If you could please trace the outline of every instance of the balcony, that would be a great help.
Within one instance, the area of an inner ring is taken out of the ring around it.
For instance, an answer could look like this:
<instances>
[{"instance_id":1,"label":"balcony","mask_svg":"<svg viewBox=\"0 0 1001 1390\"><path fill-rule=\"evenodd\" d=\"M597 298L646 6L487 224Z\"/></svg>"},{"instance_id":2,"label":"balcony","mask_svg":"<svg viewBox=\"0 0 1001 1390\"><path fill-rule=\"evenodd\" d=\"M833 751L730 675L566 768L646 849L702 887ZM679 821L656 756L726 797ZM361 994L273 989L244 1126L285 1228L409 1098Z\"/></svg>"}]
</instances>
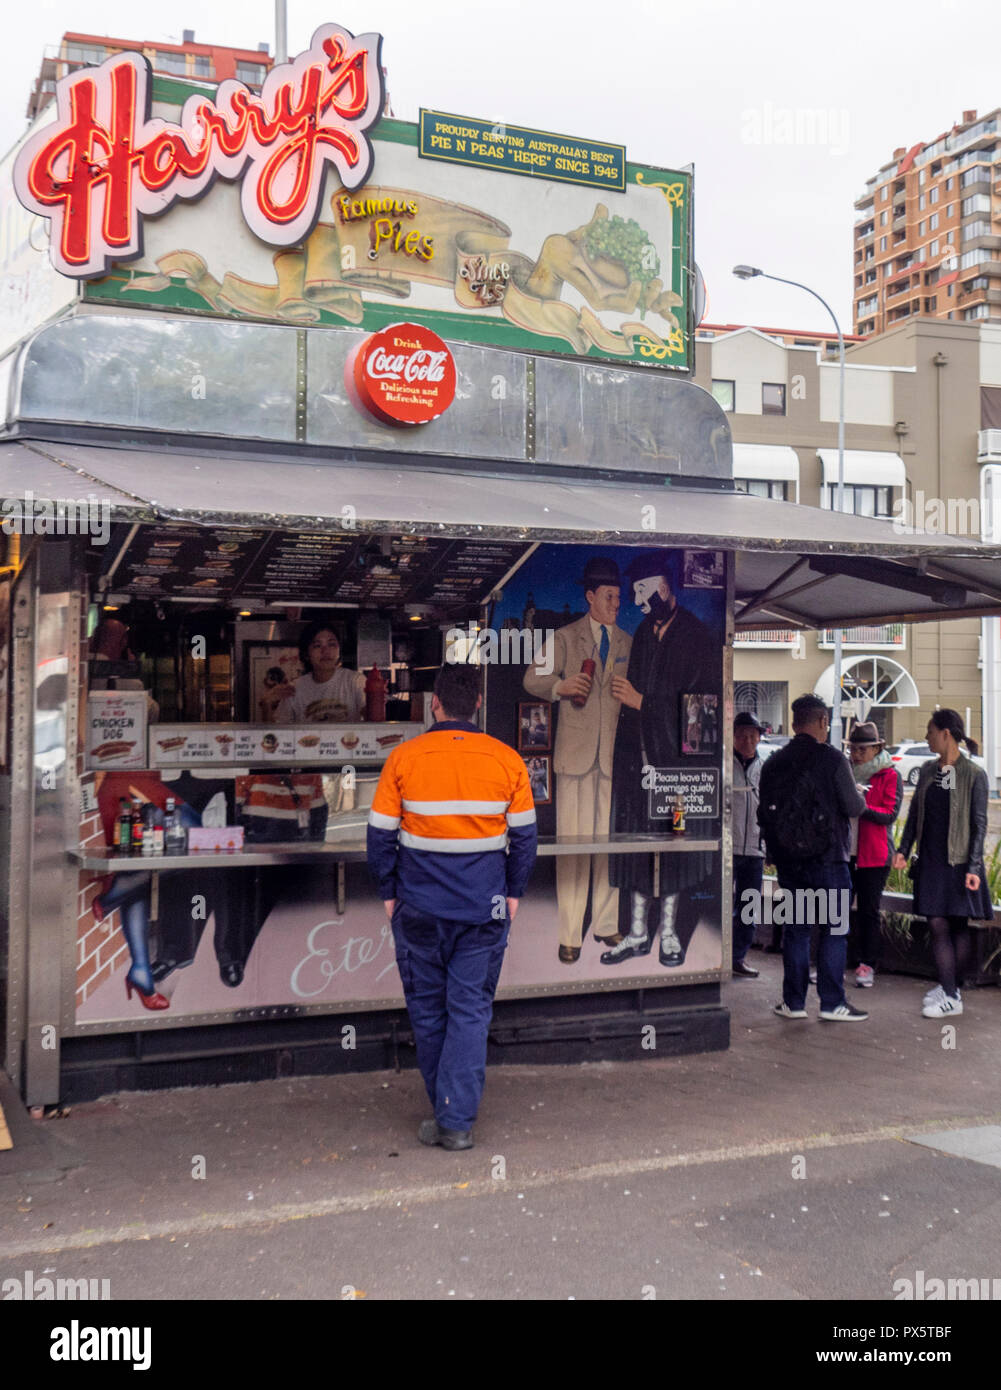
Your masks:
<instances>
[{"instance_id":1,"label":"balcony","mask_svg":"<svg viewBox=\"0 0 1001 1390\"><path fill-rule=\"evenodd\" d=\"M800 635L797 631L781 629L747 629L736 631L734 641L734 647L742 649L749 648L777 648L794 649L798 648Z\"/></svg>"},{"instance_id":2,"label":"balcony","mask_svg":"<svg viewBox=\"0 0 1001 1390\"><path fill-rule=\"evenodd\" d=\"M984 249L993 251L1001 250L1001 234L991 233L985 233L963 241L962 246L963 253L970 250Z\"/></svg>"},{"instance_id":3,"label":"balcony","mask_svg":"<svg viewBox=\"0 0 1001 1390\"><path fill-rule=\"evenodd\" d=\"M903 624L898 623L886 625L860 626L842 630L842 644L844 648L889 649L903 650L906 646L906 632ZM835 630L824 629L821 633L817 645L823 649L833 648L835 641Z\"/></svg>"}]
</instances>

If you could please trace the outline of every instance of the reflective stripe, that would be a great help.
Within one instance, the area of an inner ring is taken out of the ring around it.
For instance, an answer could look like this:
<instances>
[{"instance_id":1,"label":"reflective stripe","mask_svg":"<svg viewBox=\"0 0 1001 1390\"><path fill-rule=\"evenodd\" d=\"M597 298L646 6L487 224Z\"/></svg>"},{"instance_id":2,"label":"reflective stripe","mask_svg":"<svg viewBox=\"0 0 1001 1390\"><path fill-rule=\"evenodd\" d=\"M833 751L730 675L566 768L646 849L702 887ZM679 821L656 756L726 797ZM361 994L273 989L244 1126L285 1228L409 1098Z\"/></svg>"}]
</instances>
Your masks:
<instances>
[{"instance_id":1,"label":"reflective stripe","mask_svg":"<svg viewBox=\"0 0 1001 1390\"><path fill-rule=\"evenodd\" d=\"M370 810L368 824L373 827L388 830L395 830L400 826L401 817L392 817L378 812L374 810Z\"/></svg>"},{"instance_id":2,"label":"reflective stripe","mask_svg":"<svg viewBox=\"0 0 1001 1390\"><path fill-rule=\"evenodd\" d=\"M503 814L507 810L508 802L497 802L464 800L430 801L414 801L403 799L402 806L404 811L425 815L476 815Z\"/></svg>"},{"instance_id":3,"label":"reflective stripe","mask_svg":"<svg viewBox=\"0 0 1001 1390\"><path fill-rule=\"evenodd\" d=\"M507 834L482 838L449 839L420 836L401 830L399 839L402 846L413 849L449 854L468 854L505 849L507 845Z\"/></svg>"},{"instance_id":4,"label":"reflective stripe","mask_svg":"<svg viewBox=\"0 0 1001 1390\"><path fill-rule=\"evenodd\" d=\"M508 812L506 818L507 822L510 827L517 827L536 823L537 819L535 809L519 812Z\"/></svg>"}]
</instances>

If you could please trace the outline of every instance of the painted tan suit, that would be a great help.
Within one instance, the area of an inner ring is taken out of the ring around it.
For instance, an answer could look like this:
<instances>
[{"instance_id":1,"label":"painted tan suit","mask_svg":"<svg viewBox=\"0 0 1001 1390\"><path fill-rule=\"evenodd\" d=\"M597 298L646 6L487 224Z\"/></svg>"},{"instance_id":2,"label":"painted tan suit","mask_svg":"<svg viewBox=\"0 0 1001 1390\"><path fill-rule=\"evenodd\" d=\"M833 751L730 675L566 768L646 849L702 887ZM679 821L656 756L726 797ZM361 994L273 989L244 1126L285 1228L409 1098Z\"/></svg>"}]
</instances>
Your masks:
<instances>
[{"instance_id":1,"label":"painted tan suit","mask_svg":"<svg viewBox=\"0 0 1001 1390\"><path fill-rule=\"evenodd\" d=\"M553 666L547 675L536 666L529 669L524 680L525 689L537 698L558 702L559 714L553 765L556 778L557 836L605 835L609 832L613 751L620 704L611 694L612 676L626 674L632 638L615 625L607 624L610 646L605 666L601 669L589 615L585 616L554 633ZM591 934L606 937L618 932L618 890L609 885L607 855L557 855L556 874L561 946L580 948L589 886L593 877ZM557 683L580 672L583 661L590 656L597 663L591 690L583 708L576 709L569 698L554 695Z\"/></svg>"}]
</instances>

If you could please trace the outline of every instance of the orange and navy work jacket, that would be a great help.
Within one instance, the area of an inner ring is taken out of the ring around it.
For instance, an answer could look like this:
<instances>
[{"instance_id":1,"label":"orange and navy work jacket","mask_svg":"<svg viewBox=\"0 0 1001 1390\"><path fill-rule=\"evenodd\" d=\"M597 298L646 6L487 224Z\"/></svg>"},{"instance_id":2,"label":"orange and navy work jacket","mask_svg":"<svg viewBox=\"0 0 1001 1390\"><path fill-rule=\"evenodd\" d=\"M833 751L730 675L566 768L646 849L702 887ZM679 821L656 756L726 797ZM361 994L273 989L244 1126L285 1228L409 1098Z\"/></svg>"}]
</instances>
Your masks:
<instances>
[{"instance_id":1,"label":"orange and navy work jacket","mask_svg":"<svg viewBox=\"0 0 1001 1390\"><path fill-rule=\"evenodd\" d=\"M395 748L385 763L368 818L367 847L369 868L382 900L397 899L432 917L483 924L504 914L503 899L522 896L537 854L536 814L526 766L518 753L464 721L440 721L428 732Z\"/></svg>"}]
</instances>

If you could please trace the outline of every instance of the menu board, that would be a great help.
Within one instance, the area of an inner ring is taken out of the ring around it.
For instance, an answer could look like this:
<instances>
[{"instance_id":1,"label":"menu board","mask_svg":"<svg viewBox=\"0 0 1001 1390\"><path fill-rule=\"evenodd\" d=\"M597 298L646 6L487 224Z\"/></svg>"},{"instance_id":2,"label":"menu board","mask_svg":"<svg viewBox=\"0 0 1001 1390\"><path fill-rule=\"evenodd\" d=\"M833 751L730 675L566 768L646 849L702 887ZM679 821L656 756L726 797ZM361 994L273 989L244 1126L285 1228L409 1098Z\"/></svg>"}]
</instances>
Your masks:
<instances>
[{"instance_id":1,"label":"menu board","mask_svg":"<svg viewBox=\"0 0 1001 1390\"><path fill-rule=\"evenodd\" d=\"M240 597L307 603L311 600L326 601L339 591L342 575L349 567L359 544L358 536L346 533L339 534L272 532L251 565L243 574L239 587Z\"/></svg>"},{"instance_id":2,"label":"menu board","mask_svg":"<svg viewBox=\"0 0 1001 1390\"><path fill-rule=\"evenodd\" d=\"M424 732L423 724L415 723L289 725L218 725L196 724L162 725L151 727L149 741L149 767L169 767L215 764L222 761L240 764L274 763L287 766L315 763L340 764L353 761L384 761L393 747Z\"/></svg>"},{"instance_id":3,"label":"menu board","mask_svg":"<svg viewBox=\"0 0 1001 1390\"><path fill-rule=\"evenodd\" d=\"M214 599L239 593L239 581L268 538L269 532L188 526L140 527L115 577L115 585L152 598L167 596Z\"/></svg>"},{"instance_id":4,"label":"menu board","mask_svg":"<svg viewBox=\"0 0 1001 1390\"><path fill-rule=\"evenodd\" d=\"M465 606L478 604L495 587L512 566L524 548L499 541L464 539L452 542L447 554L432 574L428 576L413 596L421 601L448 605Z\"/></svg>"},{"instance_id":5,"label":"menu board","mask_svg":"<svg viewBox=\"0 0 1001 1390\"><path fill-rule=\"evenodd\" d=\"M304 604L333 601L387 608L417 601L467 607L477 605L507 572L526 546L519 541L453 540L423 536L394 536L387 546L380 537L347 532L329 534L186 526L140 526L116 572L115 587L151 597L259 600Z\"/></svg>"}]
</instances>

